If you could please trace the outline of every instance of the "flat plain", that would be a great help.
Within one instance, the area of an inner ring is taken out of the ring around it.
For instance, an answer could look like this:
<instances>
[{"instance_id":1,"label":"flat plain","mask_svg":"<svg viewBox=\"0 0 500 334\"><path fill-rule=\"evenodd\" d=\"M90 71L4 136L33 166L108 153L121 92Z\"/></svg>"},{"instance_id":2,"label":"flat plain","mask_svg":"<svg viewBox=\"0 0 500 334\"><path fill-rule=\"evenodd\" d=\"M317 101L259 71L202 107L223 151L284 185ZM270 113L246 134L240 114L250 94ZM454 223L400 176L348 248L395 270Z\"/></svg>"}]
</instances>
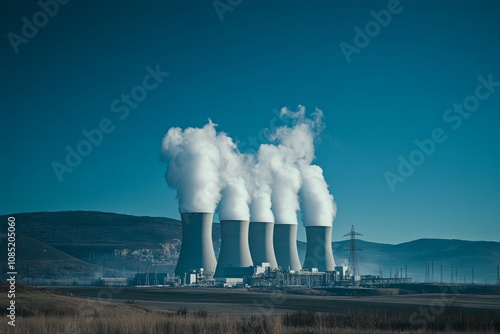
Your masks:
<instances>
[{"instance_id":1,"label":"flat plain","mask_svg":"<svg viewBox=\"0 0 500 334\"><path fill-rule=\"evenodd\" d=\"M131 302L135 304L162 310L177 310L183 307L193 310L201 310L209 312L234 313L251 315L257 313L280 313L298 311L338 313L343 313L350 310L368 310L372 309L381 310L416 312L423 308L439 309L450 306L459 306L463 311L472 312L483 312L487 310L500 314L500 295L423 294L401 295L366 296L361 297L349 296L320 296L289 294L278 292L253 292L246 289L234 289L183 287L62 287L58 290L66 291L81 297L110 302Z\"/></svg>"},{"instance_id":2,"label":"flat plain","mask_svg":"<svg viewBox=\"0 0 500 334\"><path fill-rule=\"evenodd\" d=\"M50 334L54 333L105 334L126 333L227 334L238 333L279 334L283 333L302 334L370 333L375 334L436 332L449 334L462 333L498 333L500 329L500 301L498 295L483 295L421 294L366 296L361 297L349 296L310 295L324 292L305 289L288 289L283 292L275 289L265 292L259 290L181 287L35 287L19 285L16 290L16 327L7 326L7 320L0 324L0 332ZM0 310L6 320L7 294L8 284L0 284Z\"/></svg>"}]
</instances>

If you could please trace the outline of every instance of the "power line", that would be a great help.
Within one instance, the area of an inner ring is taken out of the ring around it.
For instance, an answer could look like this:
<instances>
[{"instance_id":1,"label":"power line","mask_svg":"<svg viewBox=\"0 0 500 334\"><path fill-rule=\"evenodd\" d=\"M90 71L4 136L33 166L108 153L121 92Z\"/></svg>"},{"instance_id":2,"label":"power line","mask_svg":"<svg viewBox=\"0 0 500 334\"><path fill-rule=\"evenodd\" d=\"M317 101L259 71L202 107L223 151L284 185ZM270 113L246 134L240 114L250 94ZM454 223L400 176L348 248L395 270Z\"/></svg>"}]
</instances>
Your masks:
<instances>
[{"instance_id":1,"label":"power line","mask_svg":"<svg viewBox=\"0 0 500 334\"><path fill-rule=\"evenodd\" d=\"M356 232L354 228L354 225L352 225L351 231L348 233L344 235L344 237L349 236L350 238L350 244L349 248L345 248L344 251L350 251L348 269L350 276L354 277L359 276L359 269L357 257L357 251L362 249L357 248L356 241L356 235L363 235L361 234Z\"/></svg>"}]
</instances>

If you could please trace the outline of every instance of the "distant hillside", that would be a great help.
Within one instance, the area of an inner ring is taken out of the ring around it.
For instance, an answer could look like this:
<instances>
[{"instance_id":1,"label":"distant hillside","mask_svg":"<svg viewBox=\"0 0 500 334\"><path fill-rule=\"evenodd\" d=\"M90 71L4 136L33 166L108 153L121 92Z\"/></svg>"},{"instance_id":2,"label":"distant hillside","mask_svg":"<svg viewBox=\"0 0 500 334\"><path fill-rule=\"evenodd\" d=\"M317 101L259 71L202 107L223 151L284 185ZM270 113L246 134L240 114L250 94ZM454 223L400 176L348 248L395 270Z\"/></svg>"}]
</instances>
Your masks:
<instances>
[{"instance_id":1,"label":"distant hillside","mask_svg":"<svg viewBox=\"0 0 500 334\"><path fill-rule=\"evenodd\" d=\"M138 244L142 245L163 243L167 241L181 238L180 222L172 218L136 216L102 212L88 211L65 211L61 212L44 212L15 214L18 232L22 235L34 237L43 242L50 244ZM2 220L6 221L6 216L1 216Z\"/></svg>"},{"instance_id":2,"label":"distant hillside","mask_svg":"<svg viewBox=\"0 0 500 334\"><path fill-rule=\"evenodd\" d=\"M16 269L22 282L32 284L39 284L59 282L61 284L72 284L86 282L86 283L101 276L102 270L100 267L84 262L50 246L30 237L17 236L16 241ZM0 257L4 259L7 258L7 247L1 247L0 252ZM2 261L1 273L7 272L7 263ZM6 245L6 234L0 234L1 244Z\"/></svg>"},{"instance_id":3,"label":"distant hillside","mask_svg":"<svg viewBox=\"0 0 500 334\"><path fill-rule=\"evenodd\" d=\"M361 274L372 274L379 275L381 271L384 277L394 277L397 271L405 277L405 266L406 264L408 277L412 277L415 281L426 282L426 262L430 267L430 276L432 276L432 265L434 269L434 281L440 282L441 278L441 266L443 273L443 281L450 282L451 278L451 266L453 266L453 280L459 282L471 282L473 269L476 283L496 283L496 267L500 262L500 242L495 242L454 240L444 239L420 239L395 245L375 243L357 239L357 247L362 249L356 253ZM349 248L349 240L332 242L332 247L336 264L348 266L349 252L344 250ZM303 261L306 249L306 243L298 241L299 258Z\"/></svg>"},{"instance_id":4,"label":"distant hillside","mask_svg":"<svg viewBox=\"0 0 500 334\"><path fill-rule=\"evenodd\" d=\"M496 265L500 263L500 242L494 242L437 239L420 239L395 245L381 244L358 240L357 246L363 250L357 252L360 270L362 274L379 273L381 269L384 276L395 275L396 270L405 272L405 266L407 264L408 276L420 281L425 281L426 263L429 264L432 275L432 263L434 267L434 281L441 281L441 265L443 273L443 280L449 282L451 278L451 265L457 274L458 282L471 281L473 267L474 267L475 283L496 282ZM348 263L349 253L342 251L349 246L349 239L341 242L333 242L333 248L336 262L343 265Z\"/></svg>"},{"instance_id":5,"label":"distant hillside","mask_svg":"<svg viewBox=\"0 0 500 334\"><path fill-rule=\"evenodd\" d=\"M99 273L107 275L119 273L129 276L138 271L152 270L152 262L156 264L158 272L166 272L174 270L180 249L182 234L181 221L169 218L137 216L91 211L64 211L62 212L43 212L12 214L16 219L16 230L18 237L31 237L58 250L87 263L96 265ZM218 224L213 224L214 244L218 250L220 243L220 233ZM6 223L8 215L2 215L0 220Z\"/></svg>"},{"instance_id":6,"label":"distant hillside","mask_svg":"<svg viewBox=\"0 0 500 334\"><path fill-rule=\"evenodd\" d=\"M131 275L137 271L152 270L152 263L156 264L158 272L171 272L175 267L181 246L182 231L180 220L160 217L142 217L119 214L89 211L69 211L67 212L47 212L15 214L18 238L32 238L72 257L94 265L81 272L102 274L104 268L105 275ZM496 266L500 261L500 242L491 242L433 239L420 239L396 245L382 244L358 240L358 247L363 249L357 253L361 274L379 274L381 270L384 276L395 275L398 270L404 272L407 265L408 276L422 282L426 279L425 274L426 262L434 265L434 281L441 280L441 265L443 269L443 279L449 282L451 278L451 268L453 264L453 280L457 269L458 282L471 281L473 266L476 283L496 282ZM349 240L332 243L336 264L347 265L349 253L343 250L349 246ZM213 239L216 256L220 247L220 224L213 224ZM27 263L35 253L20 252L19 263ZM299 256L303 260L305 255L306 243L298 241ZM37 244L30 239L18 239L20 243ZM55 270L62 270L57 264L65 261L52 261ZM7 222L7 215L0 216L0 221ZM62 254L54 253L54 259ZM41 274L32 269L32 273Z\"/></svg>"}]
</instances>

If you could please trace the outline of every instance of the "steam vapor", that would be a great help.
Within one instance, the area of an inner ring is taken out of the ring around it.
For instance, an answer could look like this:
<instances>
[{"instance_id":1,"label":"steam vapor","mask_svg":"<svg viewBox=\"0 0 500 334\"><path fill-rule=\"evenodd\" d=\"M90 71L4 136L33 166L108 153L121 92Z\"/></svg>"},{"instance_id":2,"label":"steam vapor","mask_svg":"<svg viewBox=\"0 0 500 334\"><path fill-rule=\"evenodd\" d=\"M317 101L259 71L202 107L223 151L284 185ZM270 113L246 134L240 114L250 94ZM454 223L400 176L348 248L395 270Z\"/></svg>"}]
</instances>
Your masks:
<instances>
[{"instance_id":1,"label":"steam vapor","mask_svg":"<svg viewBox=\"0 0 500 334\"><path fill-rule=\"evenodd\" d=\"M251 194L250 215L253 222L274 222L274 216L271 209L272 207L272 190L271 186L272 180L272 173L269 165L264 162L256 161L253 159L248 159L249 178L247 184Z\"/></svg>"},{"instance_id":2,"label":"steam vapor","mask_svg":"<svg viewBox=\"0 0 500 334\"><path fill-rule=\"evenodd\" d=\"M324 128L322 111L317 109L312 113L310 118L306 117L304 107L300 105L295 113L286 108L281 109L280 116L292 120L292 126L281 126L269 135L270 144L261 144L256 155L242 154L232 139L223 132L216 132L216 125L210 120L203 128L171 128L164 137L161 152L163 159L168 161L166 179L169 186L177 190L180 212L213 212L218 208L220 220L250 220L260 222L274 222L278 224L297 224L297 213L301 210L305 226L332 226L336 213L336 206L323 175L323 171L319 166L311 164L315 157L314 150L314 141Z\"/></svg>"},{"instance_id":3,"label":"steam vapor","mask_svg":"<svg viewBox=\"0 0 500 334\"><path fill-rule=\"evenodd\" d=\"M161 155L169 160L168 168L165 177L169 186L177 190L177 196L179 203L179 209L180 213L193 212L214 212L221 198L221 180L220 176L221 156L217 143L216 125L211 120L202 128L188 128L184 130L177 127L169 129L162 142Z\"/></svg>"},{"instance_id":4,"label":"steam vapor","mask_svg":"<svg viewBox=\"0 0 500 334\"><path fill-rule=\"evenodd\" d=\"M248 178L245 161L246 157L239 152L236 145L230 137L223 133L217 136L217 146L219 149L222 163L219 170L219 174L221 182L222 192L222 197L219 209L219 216L220 220L250 220L250 215L249 206L250 200L250 196L247 190L246 181Z\"/></svg>"}]
</instances>

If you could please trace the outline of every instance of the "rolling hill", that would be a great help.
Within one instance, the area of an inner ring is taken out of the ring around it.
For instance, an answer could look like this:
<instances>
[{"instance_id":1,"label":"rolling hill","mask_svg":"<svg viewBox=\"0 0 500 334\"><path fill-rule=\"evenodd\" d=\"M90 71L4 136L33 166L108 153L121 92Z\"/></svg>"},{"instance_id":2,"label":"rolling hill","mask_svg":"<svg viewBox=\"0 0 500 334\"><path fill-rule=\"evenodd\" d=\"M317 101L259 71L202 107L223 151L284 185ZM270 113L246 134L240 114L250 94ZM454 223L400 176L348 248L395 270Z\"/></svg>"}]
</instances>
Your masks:
<instances>
[{"instance_id":1,"label":"rolling hill","mask_svg":"<svg viewBox=\"0 0 500 334\"><path fill-rule=\"evenodd\" d=\"M16 239L16 269L19 274L22 281L29 284L39 285L52 284L60 284L67 285L87 283L99 277L102 271L101 267L82 261L46 244L27 236L18 236ZM7 247L1 247L0 252L1 258L7 258ZM7 263L2 260L2 273L7 272ZM1 243L5 245L6 234L0 235ZM113 274L116 271L112 270Z\"/></svg>"},{"instance_id":2,"label":"rolling hill","mask_svg":"<svg viewBox=\"0 0 500 334\"><path fill-rule=\"evenodd\" d=\"M382 270L384 276L395 275L396 270L404 272L407 265L408 276L423 283L426 279L426 263L429 264L431 276L433 265L434 281L441 281L441 266L443 273L443 281L451 282L451 265L457 276L457 282L471 282L473 269L476 283L494 283L496 279L496 267L500 262L500 242L470 241L442 239L420 239L395 245L374 243L361 240L358 241L358 246L362 251L357 252L361 274L377 274ZM333 243L333 248L337 264L347 264L349 253L342 251L349 246L349 240Z\"/></svg>"},{"instance_id":3,"label":"rolling hill","mask_svg":"<svg viewBox=\"0 0 500 334\"><path fill-rule=\"evenodd\" d=\"M32 238L71 257L94 266L81 271L85 276L104 276L130 276L139 271L152 270L152 262L156 264L158 272L168 272L174 270L180 250L182 234L181 222L175 219L159 217L143 217L111 213L90 211L63 211L61 212L43 212L12 214L16 219L16 233L18 237L18 247L24 248L21 238ZM45 272L57 271L66 274L65 268L60 268L61 262L45 262ZM214 224L214 244L217 248L220 243L220 233L218 224ZM26 257L20 252L18 256L18 261L27 261L33 253L25 253ZM31 271L30 277L46 277L39 271ZM8 214L0 216L1 222L7 222ZM2 231L7 230L2 226Z\"/></svg>"}]
</instances>

